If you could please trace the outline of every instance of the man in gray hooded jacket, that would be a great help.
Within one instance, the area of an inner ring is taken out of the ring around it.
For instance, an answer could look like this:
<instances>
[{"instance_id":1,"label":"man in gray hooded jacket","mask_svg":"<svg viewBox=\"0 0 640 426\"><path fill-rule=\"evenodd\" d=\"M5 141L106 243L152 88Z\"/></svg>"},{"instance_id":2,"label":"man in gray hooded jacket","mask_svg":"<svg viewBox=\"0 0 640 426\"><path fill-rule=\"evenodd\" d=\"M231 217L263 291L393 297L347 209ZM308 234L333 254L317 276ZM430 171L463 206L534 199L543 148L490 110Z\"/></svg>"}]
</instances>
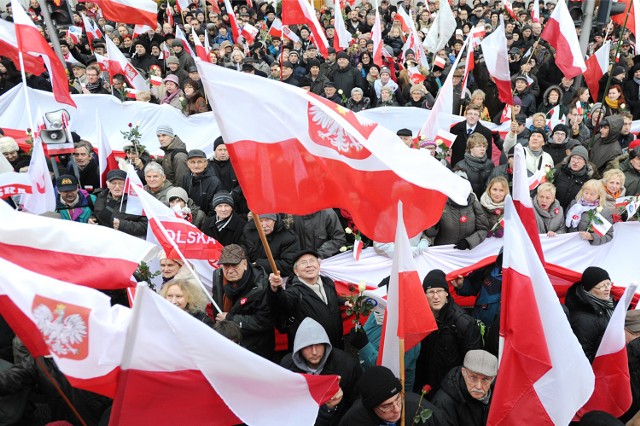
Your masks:
<instances>
[{"instance_id":1,"label":"man in gray hooded jacket","mask_svg":"<svg viewBox=\"0 0 640 426\"><path fill-rule=\"evenodd\" d=\"M298 329L294 339L293 352L286 355L281 362L282 366L294 372L316 375L338 375L340 379L340 389L330 400L319 408L318 416L314 425L337 425L342 417L355 399L356 385L361 375L360 367L349 354L339 349L333 348L323 327L316 321L308 317L303 320Z\"/></svg>"}]
</instances>

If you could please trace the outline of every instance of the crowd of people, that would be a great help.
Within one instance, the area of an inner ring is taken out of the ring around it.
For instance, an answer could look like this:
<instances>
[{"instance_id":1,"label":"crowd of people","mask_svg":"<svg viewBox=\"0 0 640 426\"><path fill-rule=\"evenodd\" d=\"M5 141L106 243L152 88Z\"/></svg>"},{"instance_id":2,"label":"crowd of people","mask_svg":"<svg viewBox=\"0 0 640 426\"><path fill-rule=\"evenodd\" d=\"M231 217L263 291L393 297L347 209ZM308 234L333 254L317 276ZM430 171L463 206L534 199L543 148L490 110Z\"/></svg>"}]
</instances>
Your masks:
<instances>
[{"instance_id":1,"label":"crowd of people","mask_svg":"<svg viewBox=\"0 0 640 426\"><path fill-rule=\"evenodd\" d=\"M337 46L333 3L315 10L330 46L323 57L307 25L290 25L295 37L276 37L269 30L280 14L270 2L231 1L237 21L255 26L260 31L254 40L235 39L226 7L194 4L180 13L165 2L158 3L158 27L133 37L133 26L105 20L94 2L77 3L71 16L72 24L84 28L83 16L90 17L150 84L150 90L137 90L135 101L127 96L127 77L101 70L95 55L105 55L105 40L76 40L58 27L71 93L112 95L124 102L148 102L170 105L188 116L211 110L195 63L169 22L172 18L193 44L192 29L202 44L208 42L210 63L303 88L356 112L379 107L432 108L447 77L451 75L454 95L453 112L461 121L450 129L456 138L450 151L434 141L418 138L403 122L397 122L398 136L409 148L426 149L441 162L471 183L472 191L464 205L449 199L438 223L410 239L414 257L434 246L450 244L461 251L474 249L487 238L501 238L505 200L512 188L515 145L523 146L528 176L542 178L531 194L539 233L550 237L573 231L591 245L608 244L614 237L612 226L601 232L597 225L638 219L637 213L619 205L635 202L640 191L640 143L631 132L632 120L640 118L640 55L635 57L629 31L613 23L592 29L589 55L610 39L621 48L611 50L611 64L595 93L564 75L556 63L556 50L540 37L556 1L540 2L540 20L531 18L532 2L513 1L511 15L500 1L457 0L451 5L457 26L443 49L426 53L432 66L427 69L415 49L404 49L407 34L397 13L402 10L413 17L418 36L424 39L440 11L438 1L360 2L343 4L344 23L354 42L346 50ZM145 216L126 213L125 168L132 164L147 192L223 245L218 269L212 270L212 298L221 311L214 310L182 259L160 255L161 296L245 348L294 372L340 376L340 390L319 408L316 425L398 425L403 412L407 423L439 425L486 425L498 369L498 341L502 279L502 254L493 264L449 282L442 270L431 270L421 283L438 329L405 354L405 384L388 369L376 366L385 309L375 309L360 329L344 330L343 316L352 303L336 290L335 282L321 274L320 263L353 245L357 227L346 209L328 209L300 216L276 212L260 215L259 228L253 220L222 137L212 138L212 157L180 137L181 129L160 122L155 130L163 156L153 156L136 141L125 145L119 169L108 171L105 189L100 189L98 158L93 144L74 133L73 155L59 157L55 174L56 210L50 216L94 226L104 226L145 239L149 222ZM77 421L5 323L1 336L0 395L23 400L0 399L0 407L22 407L13 424L42 424L54 420ZM572 327L588 359L592 362L615 306L608 271L590 266L569 290L564 307ZM485 65L481 47L476 47L473 72L466 76L464 60L453 70L452 66L470 32L478 26L488 35L497 28L504 17L514 100L508 115ZM585 415L581 424L640 424L634 417L640 409L640 323L638 312L629 311L624 322L634 403L619 420L600 412ZM55 376L90 425L107 421L110 400L71 387L60 373ZM31 160L12 137L1 136L0 150L15 172L25 172ZM22 81L16 64L3 56L0 60L0 96ZM375 63L372 34L378 7L385 63ZM29 13L44 37L48 37L38 1L30 0ZM38 90L52 90L47 75L27 75L27 85ZM361 237L381 255L391 257L395 246ZM511 123L506 136L490 130L486 122ZM288 351L276 351L276 332L288 335ZM476 297L472 307L458 306L452 294ZM276 265L273 269L258 233L262 229ZM115 303L128 303L116 290L110 292ZM6 5L2 18L12 21L11 3ZM49 362L46 369L55 374L55 363ZM8 199L17 208L20 199Z\"/></svg>"}]
</instances>

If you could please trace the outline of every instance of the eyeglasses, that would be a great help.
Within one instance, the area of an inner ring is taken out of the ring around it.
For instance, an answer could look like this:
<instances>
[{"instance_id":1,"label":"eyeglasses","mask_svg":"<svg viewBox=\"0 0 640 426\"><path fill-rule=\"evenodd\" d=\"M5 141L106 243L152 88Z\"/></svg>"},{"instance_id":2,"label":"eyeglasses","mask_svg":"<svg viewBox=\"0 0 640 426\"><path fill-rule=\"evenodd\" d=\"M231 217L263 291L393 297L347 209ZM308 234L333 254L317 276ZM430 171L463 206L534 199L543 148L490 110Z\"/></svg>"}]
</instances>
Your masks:
<instances>
[{"instance_id":1,"label":"eyeglasses","mask_svg":"<svg viewBox=\"0 0 640 426\"><path fill-rule=\"evenodd\" d=\"M402 407L403 399L403 393L399 393L393 401L377 406L376 409L379 409L382 413L386 413L394 409L395 408L400 408Z\"/></svg>"},{"instance_id":2,"label":"eyeglasses","mask_svg":"<svg viewBox=\"0 0 640 426\"><path fill-rule=\"evenodd\" d=\"M467 379L473 383L480 382L484 385L488 385L492 383L494 378L485 376L480 377L466 369L465 369L463 370L466 374Z\"/></svg>"},{"instance_id":3,"label":"eyeglasses","mask_svg":"<svg viewBox=\"0 0 640 426\"><path fill-rule=\"evenodd\" d=\"M446 290L442 289L431 289L429 290L428 290L424 293L429 297L434 297L435 295L439 295L443 293L446 293Z\"/></svg>"},{"instance_id":4,"label":"eyeglasses","mask_svg":"<svg viewBox=\"0 0 640 426\"><path fill-rule=\"evenodd\" d=\"M611 287L615 284L614 283L610 281L607 283L603 283L592 288L599 290L604 290L608 288L613 288Z\"/></svg>"}]
</instances>

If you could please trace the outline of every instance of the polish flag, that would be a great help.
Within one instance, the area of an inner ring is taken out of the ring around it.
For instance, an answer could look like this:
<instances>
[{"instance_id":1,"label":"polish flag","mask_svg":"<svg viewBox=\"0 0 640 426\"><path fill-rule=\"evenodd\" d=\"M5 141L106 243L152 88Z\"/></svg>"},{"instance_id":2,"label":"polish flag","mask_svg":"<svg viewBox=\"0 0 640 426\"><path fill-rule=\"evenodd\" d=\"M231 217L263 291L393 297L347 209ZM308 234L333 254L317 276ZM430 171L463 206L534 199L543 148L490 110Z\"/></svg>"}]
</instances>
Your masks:
<instances>
[{"instance_id":1,"label":"polish flag","mask_svg":"<svg viewBox=\"0 0 640 426\"><path fill-rule=\"evenodd\" d=\"M348 49L350 45L353 40L351 33L347 30L344 21L342 13L341 4L340 0L334 0L335 14L335 21L334 25L335 31L333 46L337 52Z\"/></svg>"},{"instance_id":2,"label":"polish flag","mask_svg":"<svg viewBox=\"0 0 640 426\"><path fill-rule=\"evenodd\" d=\"M170 25L169 26L173 28L175 26L174 13L172 8L167 0L166 14L167 20L166 22Z\"/></svg>"},{"instance_id":3,"label":"polish flag","mask_svg":"<svg viewBox=\"0 0 640 426\"><path fill-rule=\"evenodd\" d=\"M147 25L135 24L134 29L132 37L134 39L138 38L140 35L144 34L148 31L153 30L152 26Z\"/></svg>"},{"instance_id":4,"label":"polish flag","mask_svg":"<svg viewBox=\"0 0 640 426\"><path fill-rule=\"evenodd\" d=\"M104 36L102 32L93 19L84 15L82 15L85 30L90 47L93 51L93 41L95 40L102 39Z\"/></svg>"},{"instance_id":5,"label":"polish flag","mask_svg":"<svg viewBox=\"0 0 640 426\"><path fill-rule=\"evenodd\" d=\"M530 193L531 188L527 170L524 150L521 144L516 144L514 153L513 176L513 202L520 219L532 243L539 258L544 266L545 260L538 229ZM542 177L538 175L538 186L541 182ZM545 180L547 176L542 172Z\"/></svg>"},{"instance_id":6,"label":"polish flag","mask_svg":"<svg viewBox=\"0 0 640 426\"><path fill-rule=\"evenodd\" d=\"M132 164L127 164L127 173L124 185L124 193L127 197L127 204L124 213L136 215L143 215L143 207L138 195L140 191L135 191L134 188L138 188L144 191L144 186L139 177ZM122 204L124 204L124 195L121 200L120 211L122 211Z\"/></svg>"},{"instance_id":7,"label":"polish flag","mask_svg":"<svg viewBox=\"0 0 640 426\"><path fill-rule=\"evenodd\" d=\"M529 191L531 191L535 190L538 186L547 181L545 170L538 170L531 176L527 179Z\"/></svg>"},{"instance_id":8,"label":"polish flag","mask_svg":"<svg viewBox=\"0 0 640 426\"><path fill-rule=\"evenodd\" d=\"M634 202L635 198L634 196L627 196L623 197L620 197L616 199L615 204L616 202L615 207L617 209L628 207L627 206L633 202Z\"/></svg>"},{"instance_id":9,"label":"polish flag","mask_svg":"<svg viewBox=\"0 0 640 426\"><path fill-rule=\"evenodd\" d=\"M259 31L257 28L250 24L249 23L245 23L240 32L243 37L248 45L252 45L255 41L255 37L258 35Z\"/></svg>"},{"instance_id":10,"label":"polish flag","mask_svg":"<svg viewBox=\"0 0 640 426\"><path fill-rule=\"evenodd\" d=\"M161 86L162 84L162 78L154 75L151 75L150 78L150 84L154 86Z\"/></svg>"},{"instance_id":11,"label":"polish flag","mask_svg":"<svg viewBox=\"0 0 640 426\"><path fill-rule=\"evenodd\" d=\"M499 371L492 399L487 423L493 425L510 425L522 423L523 412L538 425L552 425L569 424L577 410L589 399L594 389L594 374L580 344L575 336L528 234L517 213L512 198L508 195L505 204L505 219L503 277L500 337L501 348Z\"/></svg>"},{"instance_id":12,"label":"polish flag","mask_svg":"<svg viewBox=\"0 0 640 426\"><path fill-rule=\"evenodd\" d=\"M190 424L224 425L243 424L271 426L293 426L313 424L318 414L318 409L339 390L339 377L334 375L304 375L289 371L245 349L214 331L207 325L162 298L146 287L139 287L136 294L123 353L119 385L114 401L110 424L114 426L138 424L183 424L187 412ZM149 403L155 399L172 403L162 405Z\"/></svg>"},{"instance_id":13,"label":"polish flag","mask_svg":"<svg viewBox=\"0 0 640 426\"><path fill-rule=\"evenodd\" d=\"M133 89L129 88L125 88L125 94L126 98L134 100L138 99L137 98L137 91Z\"/></svg>"},{"instance_id":14,"label":"polish flag","mask_svg":"<svg viewBox=\"0 0 640 426\"><path fill-rule=\"evenodd\" d=\"M619 301L610 319L592 365L595 376L596 384L594 391L590 399L578 412L574 420L578 420L589 411L604 411L615 417L620 417L629 409L632 403L632 397L625 336L625 316L638 284L630 284Z\"/></svg>"},{"instance_id":15,"label":"polish flag","mask_svg":"<svg viewBox=\"0 0 640 426\"><path fill-rule=\"evenodd\" d=\"M189 10L189 5L193 2L190 0L176 0L176 4L175 2L176 7L180 12Z\"/></svg>"},{"instance_id":16,"label":"polish flag","mask_svg":"<svg viewBox=\"0 0 640 426\"><path fill-rule=\"evenodd\" d=\"M426 53L417 32L417 28L413 23L411 11L410 10L409 15L412 23L411 30L407 42L411 41L411 47L406 48L413 48L416 60L420 64L426 68L430 68ZM403 45L403 57L406 57L406 51L405 47L407 44L406 42L404 47Z\"/></svg>"},{"instance_id":17,"label":"polish flag","mask_svg":"<svg viewBox=\"0 0 640 426\"><path fill-rule=\"evenodd\" d=\"M363 244L361 239L356 239L354 240L353 251L353 258L357 261L359 261L361 253L363 248Z\"/></svg>"},{"instance_id":18,"label":"polish flag","mask_svg":"<svg viewBox=\"0 0 640 426\"><path fill-rule=\"evenodd\" d=\"M95 2L100 8L102 12L102 16L107 20L129 24L144 24L152 26L154 29L157 25L157 3L152 0L96 0Z\"/></svg>"},{"instance_id":19,"label":"polish flag","mask_svg":"<svg viewBox=\"0 0 640 426\"><path fill-rule=\"evenodd\" d=\"M71 221L54 219L15 211L5 203L0 203L0 234L2 238L0 242L0 257L32 271L57 279L99 289L111 289L124 288L131 285L130 278L140 262L155 255L155 247L139 238L102 226L91 226Z\"/></svg>"},{"instance_id":20,"label":"polish flag","mask_svg":"<svg viewBox=\"0 0 640 426\"><path fill-rule=\"evenodd\" d=\"M200 41L200 40L194 28L192 26L192 37L194 41L195 49L197 57L206 62L209 62L209 56L205 48Z\"/></svg>"},{"instance_id":21,"label":"polish flag","mask_svg":"<svg viewBox=\"0 0 640 426\"><path fill-rule=\"evenodd\" d=\"M224 0L224 2L227 13L229 20L229 24L231 27L232 34L234 42L237 42L240 35L239 30L239 26L230 0Z\"/></svg>"},{"instance_id":22,"label":"polish flag","mask_svg":"<svg viewBox=\"0 0 640 426\"><path fill-rule=\"evenodd\" d=\"M108 354L122 352L126 334L126 326L129 321L130 310L122 305L111 306L110 298L99 291L60 280L28 270L6 259L0 258L0 267L3 272L0 276L0 309L3 313L3 317L29 350L33 357L51 356L60 370L66 377L72 386L110 397L115 396L120 363L111 361ZM61 259L58 269L67 269L70 265ZM70 222L84 227L88 225ZM109 269L115 269L113 264Z\"/></svg>"},{"instance_id":23,"label":"polish flag","mask_svg":"<svg viewBox=\"0 0 640 426\"><path fill-rule=\"evenodd\" d=\"M176 25L175 38L181 42L184 50L188 53L195 59L196 56L191 47L186 36L182 30L180 29L178 25Z\"/></svg>"},{"instance_id":24,"label":"polish flag","mask_svg":"<svg viewBox=\"0 0 640 426\"><path fill-rule=\"evenodd\" d=\"M218 4L218 0L206 0L206 2L212 6L213 12L214 12L219 15L222 13Z\"/></svg>"},{"instance_id":25,"label":"polish flag","mask_svg":"<svg viewBox=\"0 0 640 426\"><path fill-rule=\"evenodd\" d=\"M82 32L82 27L78 26L70 26L67 30L66 37L69 37L75 45L77 45L81 43L82 36L83 30Z\"/></svg>"},{"instance_id":26,"label":"polish flag","mask_svg":"<svg viewBox=\"0 0 640 426\"><path fill-rule=\"evenodd\" d=\"M223 247L219 242L203 233L195 226L177 215L174 211L148 193L140 186L136 186L131 188L138 199L149 221L148 233L153 234L169 258L181 258L178 252L182 253L186 259L218 260Z\"/></svg>"},{"instance_id":27,"label":"polish flag","mask_svg":"<svg viewBox=\"0 0 640 426\"><path fill-rule=\"evenodd\" d=\"M108 70L111 77L117 74L122 74L126 79L130 86L136 90L148 90L148 85L146 81L111 40L108 36L105 40L106 42L108 62Z\"/></svg>"},{"instance_id":28,"label":"polish flag","mask_svg":"<svg viewBox=\"0 0 640 426\"><path fill-rule=\"evenodd\" d=\"M417 67L413 66L407 68L412 84L418 84L425 80L426 78L419 70Z\"/></svg>"},{"instance_id":29,"label":"polish flag","mask_svg":"<svg viewBox=\"0 0 640 426\"><path fill-rule=\"evenodd\" d=\"M482 40L481 45L486 65L489 73L496 85L498 90L498 96L501 102L509 105L513 105L513 96L511 86L511 77L509 67L509 58L503 20L501 20L500 24L496 30ZM532 0L537 3L538 0Z\"/></svg>"},{"instance_id":30,"label":"polish flag","mask_svg":"<svg viewBox=\"0 0 640 426\"><path fill-rule=\"evenodd\" d=\"M99 115L96 111L96 120L98 140L98 155L99 163L100 185L101 188L106 188L106 177L109 171L118 169L118 162L113 152L107 136L106 135Z\"/></svg>"},{"instance_id":31,"label":"polish flag","mask_svg":"<svg viewBox=\"0 0 640 426\"><path fill-rule=\"evenodd\" d=\"M595 219L591 221L591 226L595 234L600 236L604 236L612 226L610 222L599 213L596 212Z\"/></svg>"},{"instance_id":32,"label":"polish flag","mask_svg":"<svg viewBox=\"0 0 640 426\"><path fill-rule=\"evenodd\" d=\"M579 115L583 115L584 112L581 101L577 100L579 101L576 101L576 106L577 112ZM587 65L588 67L588 62Z\"/></svg>"},{"instance_id":33,"label":"polish flag","mask_svg":"<svg viewBox=\"0 0 640 426\"><path fill-rule=\"evenodd\" d=\"M512 117L512 110L511 105L508 104L507 103L503 109L500 120L500 124L511 121Z\"/></svg>"},{"instance_id":34,"label":"polish flag","mask_svg":"<svg viewBox=\"0 0 640 426\"><path fill-rule=\"evenodd\" d=\"M451 127L451 116L453 112L453 85L452 81L454 72L450 72L441 87L430 114L425 121L418 135L423 136L427 140L435 141L438 130L444 130L449 131ZM451 69L456 70L461 57L465 51L469 38L466 39ZM417 234L416 231L413 235Z\"/></svg>"},{"instance_id":35,"label":"polish flag","mask_svg":"<svg viewBox=\"0 0 640 426\"><path fill-rule=\"evenodd\" d=\"M207 60L206 62L208 62L210 61L210 57L211 47L209 40L208 31L205 31L204 36L204 46L203 46L205 51ZM199 38L198 41L196 42L199 42Z\"/></svg>"},{"instance_id":36,"label":"polish flag","mask_svg":"<svg viewBox=\"0 0 640 426\"><path fill-rule=\"evenodd\" d=\"M400 351L400 339L404 340L404 352L413 348L432 332L438 329L436 322L424 293L421 280L418 274L416 262L413 258L407 232L404 225L403 216L403 204L399 202L397 208L398 212L393 260L387 294L387 303L381 335L377 363L390 369L396 377L400 377L400 357L405 355ZM419 311L420 315L416 315Z\"/></svg>"},{"instance_id":37,"label":"polish flag","mask_svg":"<svg viewBox=\"0 0 640 426\"><path fill-rule=\"evenodd\" d=\"M407 33L411 32L411 29L415 27L415 26L411 17L411 11L407 14L403 7L399 7L397 12L394 17L394 20L400 22L403 33Z\"/></svg>"},{"instance_id":38,"label":"polish flag","mask_svg":"<svg viewBox=\"0 0 640 426\"><path fill-rule=\"evenodd\" d=\"M438 51L444 48L454 34L457 24L454 16L448 1L443 1L440 5L440 9L423 42L424 48L431 53L435 54Z\"/></svg>"},{"instance_id":39,"label":"polish flag","mask_svg":"<svg viewBox=\"0 0 640 426\"><path fill-rule=\"evenodd\" d=\"M461 92L461 99L465 99L468 81L468 77L472 72L475 67L475 49L480 46L486 34L484 26L474 26L468 34L469 42L468 51L465 63L464 77L463 78ZM440 67L444 68L444 64Z\"/></svg>"},{"instance_id":40,"label":"polish flag","mask_svg":"<svg viewBox=\"0 0 640 426\"><path fill-rule=\"evenodd\" d=\"M538 0L532 0L533 2L533 7L531 12L532 18L532 23L536 23L540 22L540 15L539 4Z\"/></svg>"},{"instance_id":41,"label":"polish flag","mask_svg":"<svg viewBox=\"0 0 640 426\"><path fill-rule=\"evenodd\" d=\"M0 198L6 199L12 196L24 194L33 194L33 188L31 179L29 175L25 173L19 173L11 171L11 172L0 173Z\"/></svg>"},{"instance_id":42,"label":"polish flag","mask_svg":"<svg viewBox=\"0 0 640 426\"><path fill-rule=\"evenodd\" d=\"M95 53L94 54L96 58L96 61L100 70L100 71L109 72L109 60L108 56L105 56Z\"/></svg>"},{"instance_id":43,"label":"polish flag","mask_svg":"<svg viewBox=\"0 0 640 426\"><path fill-rule=\"evenodd\" d=\"M632 0L619 0L620 3L625 4L625 10L629 13L624 13L616 15L610 17L612 21L616 23L621 26L627 25L625 26L635 35L636 41L635 52L640 52L640 47L638 43L639 37L637 32L636 32L639 27L640 29L640 3L636 1L633 3L633 7L629 8L629 2Z\"/></svg>"},{"instance_id":44,"label":"polish flag","mask_svg":"<svg viewBox=\"0 0 640 426\"><path fill-rule=\"evenodd\" d=\"M502 0L504 7L507 11L511 17L512 19L517 20L517 16L515 14L513 10L513 6L511 1L509 0Z\"/></svg>"},{"instance_id":45,"label":"polish flag","mask_svg":"<svg viewBox=\"0 0 640 426\"><path fill-rule=\"evenodd\" d=\"M319 22L316 16L315 10L311 4L305 0L282 0L282 23L286 25L300 24L304 24L308 26L313 37L315 43L323 57L327 57L329 45L323 28ZM227 3L229 0L225 0Z\"/></svg>"},{"instance_id":46,"label":"polish flag","mask_svg":"<svg viewBox=\"0 0 640 426\"><path fill-rule=\"evenodd\" d=\"M290 26L283 26L282 29L283 36L289 39L295 43L300 41L300 40L299 36L292 31L289 27Z\"/></svg>"},{"instance_id":47,"label":"polish flag","mask_svg":"<svg viewBox=\"0 0 640 426\"><path fill-rule=\"evenodd\" d=\"M4 20L0 18L0 51L2 51L2 55L10 59L19 71L21 69L18 51L19 51L15 28L15 24ZM25 66L25 71L36 75L40 75L45 71L44 62L40 57L27 54L22 56Z\"/></svg>"},{"instance_id":48,"label":"polish flag","mask_svg":"<svg viewBox=\"0 0 640 426\"><path fill-rule=\"evenodd\" d=\"M292 32L288 26L284 26L279 18L275 18L268 32L272 37L280 37L278 38L286 37L294 42L294 43L300 41L300 38L296 34Z\"/></svg>"},{"instance_id":49,"label":"polish flag","mask_svg":"<svg viewBox=\"0 0 640 426\"><path fill-rule=\"evenodd\" d=\"M444 70L446 64L445 59L439 56L434 56L434 66L437 66L443 70Z\"/></svg>"},{"instance_id":50,"label":"polish flag","mask_svg":"<svg viewBox=\"0 0 640 426\"><path fill-rule=\"evenodd\" d=\"M549 121L548 119L547 125L552 129L558 124L565 124L566 122L566 118L564 115L560 117L561 111L560 105L557 105L557 106L553 108L547 112L547 116L549 116Z\"/></svg>"},{"instance_id":51,"label":"polish flag","mask_svg":"<svg viewBox=\"0 0 640 426\"><path fill-rule=\"evenodd\" d=\"M205 90L214 104L213 110L230 153L232 162L249 203L257 213L276 211L294 214L306 214L330 207L348 210L363 233L376 241L389 242L394 241L396 212L390 204L405 199L405 216L409 233L415 235L439 220L447 196L464 204L471 188L468 182L456 176L423 150L410 151L394 133L334 103L299 88L254 76L239 73L209 64L197 62ZM274 117L289 117L281 126L266 126ZM241 120L250 112L256 126L241 125ZM236 101L231 105L222 101L232 94ZM295 167L272 167L283 163L296 164ZM265 158L258 166L250 158ZM423 199L425 203L410 203L410 199ZM305 194L305 204L295 201ZM249 111L246 105L261 105ZM309 188L315 188L310 198ZM262 124L269 130L260 129Z\"/></svg>"},{"instance_id":52,"label":"polish flag","mask_svg":"<svg viewBox=\"0 0 640 426\"><path fill-rule=\"evenodd\" d=\"M443 129L439 129L436 134L436 137L435 141L437 146L444 145L447 149L451 149L452 146L456 139L456 135L451 133L448 131Z\"/></svg>"},{"instance_id":53,"label":"polish flag","mask_svg":"<svg viewBox=\"0 0 640 426\"><path fill-rule=\"evenodd\" d=\"M34 214L41 214L47 212L52 212L56 210L56 199L53 185L47 165L47 158L45 157L42 140L39 138L34 140L29 169L27 173L32 181L36 191L31 194L24 195L22 199L22 203L25 210Z\"/></svg>"},{"instance_id":54,"label":"polish flag","mask_svg":"<svg viewBox=\"0 0 640 426\"><path fill-rule=\"evenodd\" d=\"M23 53L23 57L30 56L39 56L43 61L49 73L53 91L54 97L57 102L66 104L75 107L76 105L72 99L69 91L68 76L65 68L45 39L40 33L29 17L26 13L21 3L16 0L12 0L11 4L13 11L13 16L17 43L19 50Z\"/></svg>"},{"instance_id":55,"label":"polish flag","mask_svg":"<svg viewBox=\"0 0 640 426\"><path fill-rule=\"evenodd\" d=\"M548 42L556 51L556 63L560 69L567 78L572 78L585 72L587 68L581 52L577 35L574 24L565 2L560 1L556 6L548 21L545 23L545 27L540 37Z\"/></svg>"},{"instance_id":56,"label":"polish flag","mask_svg":"<svg viewBox=\"0 0 640 426\"><path fill-rule=\"evenodd\" d=\"M381 28L381 24L379 12L377 8L376 9L375 21L373 25L371 37L373 41L373 60L375 64L381 67L384 66L383 56L385 55L384 44L382 39Z\"/></svg>"},{"instance_id":57,"label":"polish flag","mask_svg":"<svg viewBox=\"0 0 640 426\"><path fill-rule=\"evenodd\" d=\"M594 98L598 95L600 87L599 82L600 80L608 70L611 44L610 40L606 40L603 45L586 60L586 70L584 73L584 78L588 88ZM583 108L580 104L580 110Z\"/></svg>"}]
</instances>

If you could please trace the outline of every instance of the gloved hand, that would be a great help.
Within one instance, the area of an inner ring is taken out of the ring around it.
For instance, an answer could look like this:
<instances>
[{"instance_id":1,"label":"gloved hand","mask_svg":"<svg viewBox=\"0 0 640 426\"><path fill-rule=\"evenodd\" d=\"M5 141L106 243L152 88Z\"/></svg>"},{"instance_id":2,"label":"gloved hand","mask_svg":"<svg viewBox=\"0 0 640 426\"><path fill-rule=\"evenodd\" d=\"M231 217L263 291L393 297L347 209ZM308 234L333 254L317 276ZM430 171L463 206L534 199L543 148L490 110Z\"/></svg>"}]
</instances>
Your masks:
<instances>
[{"instance_id":1,"label":"gloved hand","mask_svg":"<svg viewBox=\"0 0 640 426\"><path fill-rule=\"evenodd\" d=\"M363 330L356 331L354 327L349 334L350 338L351 345L357 349L360 350L367 345L369 341L366 332Z\"/></svg>"},{"instance_id":2,"label":"gloved hand","mask_svg":"<svg viewBox=\"0 0 640 426\"><path fill-rule=\"evenodd\" d=\"M429 246L429 241L426 239L421 239L417 247L420 254L422 254L426 252Z\"/></svg>"},{"instance_id":3,"label":"gloved hand","mask_svg":"<svg viewBox=\"0 0 640 426\"><path fill-rule=\"evenodd\" d=\"M455 249L464 250L470 249L470 246L467 240L465 239L460 239L462 240L458 241L454 247Z\"/></svg>"}]
</instances>

